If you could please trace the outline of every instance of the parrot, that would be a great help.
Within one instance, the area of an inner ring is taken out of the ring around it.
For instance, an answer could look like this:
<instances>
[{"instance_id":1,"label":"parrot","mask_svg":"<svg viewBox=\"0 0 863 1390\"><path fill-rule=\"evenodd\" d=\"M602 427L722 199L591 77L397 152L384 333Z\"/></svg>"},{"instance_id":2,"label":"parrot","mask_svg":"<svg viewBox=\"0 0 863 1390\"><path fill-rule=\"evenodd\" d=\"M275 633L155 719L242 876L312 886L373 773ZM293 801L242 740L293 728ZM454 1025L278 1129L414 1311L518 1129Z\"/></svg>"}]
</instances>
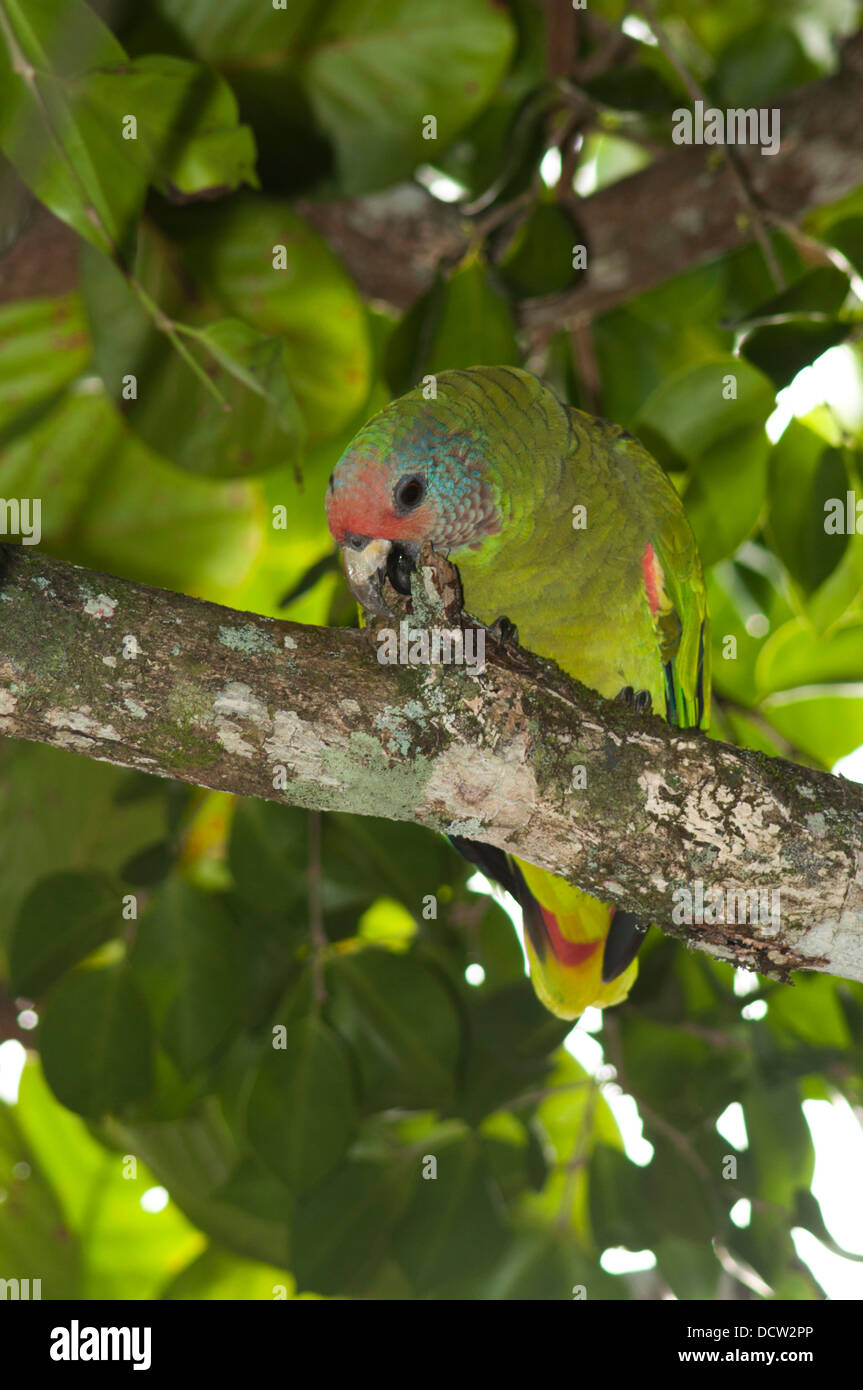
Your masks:
<instances>
[{"instance_id":1,"label":"parrot","mask_svg":"<svg viewBox=\"0 0 863 1390\"><path fill-rule=\"evenodd\" d=\"M425 383L388 404L359 430L335 465L326 490L325 511L350 589L365 612L381 616L389 612L381 588L385 575L398 592L410 595L410 572L426 540L458 569L465 611L494 633L555 664L603 697L620 700L637 714L651 712L680 727L706 727L709 719L709 615L699 554L679 493L656 460L625 428L569 406L532 372L499 364L441 371L430 394ZM626 999L637 975L637 953L649 924L552 873L498 848L451 834L453 845L492 880L513 894L523 913L525 946L533 988L545 1007L562 1019L577 1019L588 1006L609 1007Z\"/></svg>"}]
</instances>

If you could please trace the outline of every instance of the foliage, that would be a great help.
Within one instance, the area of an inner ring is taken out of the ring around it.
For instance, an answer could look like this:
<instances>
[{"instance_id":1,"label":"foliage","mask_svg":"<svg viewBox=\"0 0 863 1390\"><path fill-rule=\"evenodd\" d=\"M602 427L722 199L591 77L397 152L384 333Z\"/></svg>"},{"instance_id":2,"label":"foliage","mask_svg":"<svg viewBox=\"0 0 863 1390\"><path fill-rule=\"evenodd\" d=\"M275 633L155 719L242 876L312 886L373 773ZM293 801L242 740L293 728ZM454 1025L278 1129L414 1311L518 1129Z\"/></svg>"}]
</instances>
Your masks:
<instances>
[{"instance_id":1,"label":"foliage","mask_svg":"<svg viewBox=\"0 0 863 1390\"><path fill-rule=\"evenodd\" d=\"M863 359L859 347L863 190L810 218L805 231L841 258L813 265L788 233L769 234L786 283L778 288L754 243L610 309L591 325L596 382L575 336L528 344L521 301L574 286L578 212L570 187L545 188L537 173L544 153L568 133L566 94L548 78L544 10L532 0L292 0L283 10L246 0L153 0L149 5L0 0L0 145L6 157L0 246L15 241L28 189L83 240L76 286L67 293L0 306L0 495L42 497L45 548L72 561L260 612L320 623L351 621L329 555L322 499L331 467L356 428L393 395L442 367L529 360L569 399L628 425L649 445L682 492L710 576L717 736L828 768L863 742L863 535L825 532L825 503L863 489ZM567 1029L535 1002L509 920L497 902L467 887L468 869L445 842L415 827L232 799L156 782L50 749L6 742L0 760L0 945L10 1001L32 1002L40 1020L17 1106L0 1108L0 1272L43 1278L45 1297L271 1298L282 1287L290 1295L437 1298L626 1298L632 1288L599 1265L609 1245L656 1252L653 1296L740 1297L740 1278L782 1299L821 1296L790 1240L792 1226L826 1236L810 1187L814 1154L800 1101L838 1093L860 1104L863 988L815 974L786 987L762 980L743 1008L729 968L652 932L635 992L596 1033L621 1087L637 1101L654 1158L641 1168L626 1156L602 1075L590 1075L562 1045ZM388 192L428 164L461 183L471 244L404 314L364 300L337 254L293 203ZM663 3L656 8L689 67L716 102L752 106L825 74L858 12L853 2ZM583 81L593 105L576 175L582 188L606 186L670 147L671 113L687 97L662 49L644 43ZM828 348L840 345L857 401L813 411L767 434L779 390ZM716 1121L733 1101L741 1103L750 1143L731 1179ZM595 56L628 7L602 0L582 57ZM158 1182L173 1200L156 1214L137 1200ZM729 1216L742 1197L753 1203L747 1227ZM422 138L429 113L439 121L434 144ZM139 138L120 136L132 112Z\"/></svg>"}]
</instances>

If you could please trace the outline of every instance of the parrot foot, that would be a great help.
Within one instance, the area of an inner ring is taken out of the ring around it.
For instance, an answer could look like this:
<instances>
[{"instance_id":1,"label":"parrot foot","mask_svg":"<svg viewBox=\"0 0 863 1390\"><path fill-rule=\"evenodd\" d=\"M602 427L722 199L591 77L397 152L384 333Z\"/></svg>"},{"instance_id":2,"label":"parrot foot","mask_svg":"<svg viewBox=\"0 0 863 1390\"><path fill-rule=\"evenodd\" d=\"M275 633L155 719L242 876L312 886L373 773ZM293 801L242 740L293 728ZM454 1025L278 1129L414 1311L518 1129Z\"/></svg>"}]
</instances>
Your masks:
<instances>
[{"instance_id":1,"label":"parrot foot","mask_svg":"<svg viewBox=\"0 0 863 1390\"><path fill-rule=\"evenodd\" d=\"M652 698L650 692L644 688L635 692L632 686L626 686L615 696L615 702L621 703L638 714L650 713L652 709Z\"/></svg>"},{"instance_id":2,"label":"parrot foot","mask_svg":"<svg viewBox=\"0 0 863 1390\"><path fill-rule=\"evenodd\" d=\"M518 629L506 616L500 616L489 628L490 633L496 642L502 645L518 646Z\"/></svg>"}]
</instances>

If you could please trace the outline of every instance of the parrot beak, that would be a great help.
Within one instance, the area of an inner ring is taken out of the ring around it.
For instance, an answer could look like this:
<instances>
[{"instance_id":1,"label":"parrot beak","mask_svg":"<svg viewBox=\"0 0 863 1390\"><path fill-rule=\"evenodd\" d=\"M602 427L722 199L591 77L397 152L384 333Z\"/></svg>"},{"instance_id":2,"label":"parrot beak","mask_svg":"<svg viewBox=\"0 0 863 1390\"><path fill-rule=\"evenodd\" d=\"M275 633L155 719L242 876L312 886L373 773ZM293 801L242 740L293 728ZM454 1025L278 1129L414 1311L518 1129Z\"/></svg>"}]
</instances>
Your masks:
<instances>
[{"instance_id":1,"label":"parrot beak","mask_svg":"<svg viewBox=\"0 0 863 1390\"><path fill-rule=\"evenodd\" d=\"M370 540L361 550L345 544L341 550L344 569L348 585L357 600L364 610L380 616L390 616L389 610L383 600L381 592L381 585L392 543L387 540Z\"/></svg>"}]
</instances>

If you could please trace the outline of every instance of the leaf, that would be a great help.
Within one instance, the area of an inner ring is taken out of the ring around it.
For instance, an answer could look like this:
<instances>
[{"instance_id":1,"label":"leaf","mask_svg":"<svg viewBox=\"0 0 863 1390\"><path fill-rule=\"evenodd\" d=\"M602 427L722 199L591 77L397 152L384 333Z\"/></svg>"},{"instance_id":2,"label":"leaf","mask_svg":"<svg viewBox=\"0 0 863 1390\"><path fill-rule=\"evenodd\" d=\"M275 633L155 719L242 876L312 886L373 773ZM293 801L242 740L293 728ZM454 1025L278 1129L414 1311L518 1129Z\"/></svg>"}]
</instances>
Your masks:
<instances>
[{"instance_id":1,"label":"leaf","mask_svg":"<svg viewBox=\"0 0 863 1390\"><path fill-rule=\"evenodd\" d=\"M252 130L238 123L236 99L228 84L207 68L178 57L146 57L128 61L125 51L82 0L29 0L26 8L17 0L10 0L6 8L6 45L0 51L0 75L9 83L13 96L0 112L0 145L37 196L99 250L127 265L133 251L134 231L148 182L156 183L168 196L190 197L232 190L244 182L256 184Z\"/></svg>"},{"instance_id":2,"label":"leaf","mask_svg":"<svg viewBox=\"0 0 863 1390\"><path fill-rule=\"evenodd\" d=\"M357 1123L352 1078L344 1045L327 1025L312 1016L288 1023L285 1049L269 1047L252 1081L246 1114L247 1134L257 1156L294 1191L303 1191L335 1167L344 1155Z\"/></svg>"},{"instance_id":3,"label":"leaf","mask_svg":"<svg viewBox=\"0 0 863 1390\"><path fill-rule=\"evenodd\" d=\"M6 1280L18 1279L18 1293L21 1298L69 1299L82 1297L82 1254L76 1234L69 1230L61 1201L30 1142L22 1121L25 1115L20 1099L16 1106L0 1101L0 1172L3 1184L3 1219L0 1223L0 1263ZM4 1288L4 1299L15 1298L11 1283ZM55 1108L61 1117L69 1117L54 1101Z\"/></svg>"},{"instance_id":4,"label":"leaf","mask_svg":"<svg viewBox=\"0 0 863 1390\"><path fill-rule=\"evenodd\" d=\"M201 196L231 191L245 183L256 187L254 138L249 127L238 123L237 100L227 83L206 67L174 56L147 56L124 63L122 70L89 73L81 96L109 129L121 134L129 114L136 119L134 139L123 136L123 150L145 179L170 198Z\"/></svg>"},{"instance_id":5,"label":"leaf","mask_svg":"<svg viewBox=\"0 0 863 1390\"><path fill-rule=\"evenodd\" d=\"M762 1084L752 1086L742 1098L749 1144L745 1164L754 1167L755 1179L752 1194L763 1201L794 1208L796 1190L809 1188L814 1166L814 1154L810 1132L802 1111L797 1082L778 1083L774 1080L764 1080ZM743 1185L749 1190L748 1180Z\"/></svg>"},{"instance_id":6,"label":"leaf","mask_svg":"<svg viewBox=\"0 0 863 1390\"><path fill-rule=\"evenodd\" d=\"M743 356L771 378L778 390L786 387L802 369L833 347L846 341L853 330L853 323L831 317L823 322L794 318L787 323L766 325L755 329L744 338L740 349Z\"/></svg>"},{"instance_id":7,"label":"leaf","mask_svg":"<svg viewBox=\"0 0 863 1390\"><path fill-rule=\"evenodd\" d=\"M413 1202L393 1233L393 1247L400 1264L420 1295L444 1296L455 1291L450 1286L484 1276L497 1266L507 1241L499 1194L482 1150L473 1134L430 1148L430 1156L436 1158L436 1177L423 1177L426 1156L416 1163Z\"/></svg>"},{"instance_id":8,"label":"leaf","mask_svg":"<svg viewBox=\"0 0 863 1390\"><path fill-rule=\"evenodd\" d=\"M837 567L849 543L845 532L828 533L829 505L834 498L844 503L848 480L843 451L829 445L804 424L793 419L771 452L768 476L769 528L778 555L806 594L812 594Z\"/></svg>"},{"instance_id":9,"label":"leaf","mask_svg":"<svg viewBox=\"0 0 863 1390\"><path fill-rule=\"evenodd\" d=\"M92 871L90 866L97 861L107 875L115 874L133 851L153 840L163 829L164 810L161 802L142 802L118 808L113 797L125 774L122 770L44 745L5 740L0 748L0 840L3 846L3 892L0 896L0 944L4 941L27 893L45 876L64 870Z\"/></svg>"},{"instance_id":10,"label":"leaf","mask_svg":"<svg viewBox=\"0 0 863 1390\"><path fill-rule=\"evenodd\" d=\"M419 13L411 0L385 0L358 6L351 0L333 0L302 64L302 80L318 122L333 142L340 191L351 196L389 185L409 176L416 164L428 159L436 148L444 148L487 102L504 72L514 46L514 30L507 14L488 0L427 0ZM423 120L429 114L437 119L437 131L433 141L423 137Z\"/></svg>"},{"instance_id":11,"label":"leaf","mask_svg":"<svg viewBox=\"0 0 863 1390\"><path fill-rule=\"evenodd\" d=\"M132 975L124 965L106 969L77 971L60 981L44 1008L40 1030L40 1048L46 1079L59 1100L70 1109L91 1119L122 1108L146 1096L153 1083L153 1036L147 1008Z\"/></svg>"},{"instance_id":12,"label":"leaf","mask_svg":"<svg viewBox=\"0 0 863 1390\"><path fill-rule=\"evenodd\" d=\"M424 376L453 368L520 362L512 316L506 300L492 284L487 269L475 258L463 264L446 279L438 277L431 289L416 302L395 329L385 351L383 368L393 393L400 394L420 384Z\"/></svg>"},{"instance_id":13,"label":"leaf","mask_svg":"<svg viewBox=\"0 0 863 1390\"><path fill-rule=\"evenodd\" d=\"M459 1091L458 1112L474 1123L526 1092L537 1088L553 1065L553 1054L573 1025L551 1015L538 1001L529 980L522 975L520 979L487 993L484 989L469 995L467 1000L469 1045Z\"/></svg>"},{"instance_id":14,"label":"leaf","mask_svg":"<svg viewBox=\"0 0 863 1390\"><path fill-rule=\"evenodd\" d=\"M279 337L264 335L238 319L223 319L199 328L178 321L170 330L180 347L158 330L119 270L109 263L91 260L84 264L84 294L94 336L96 361L109 394L122 406L135 433L150 447L187 471L214 477L248 476L297 461L306 430L290 385L284 344ZM181 305L177 285L165 284L167 271L161 260L164 250L150 239L139 250L139 269L169 320ZM182 350L196 362L197 370L178 355Z\"/></svg>"},{"instance_id":15,"label":"leaf","mask_svg":"<svg viewBox=\"0 0 863 1390\"><path fill-rule=\"evenodd\" d=\"M130 1148L106 1148L83 1120L63 1107L50 1092L37 1062L30 1062L22 1074L18 1102L11 1114L32 1152L33 1173L27 1184L37 1179L49 1183L63 1214L50 1228L50 1247L43 1252L43 1298L64 1297L56 1281L71 1259L79 1268L77 1297L88 1300L157 1298L167 1269L174 1268L196 1255L204 1240L170 1200L161 1211L145 1210L140 1198L159 1181ZM34 1228L29 1233L28 1249L33 1249Z\"/></svg>"},{"instance_id":16,"label":"leaf","mask_svg":"<svg viewBox=\"0 0 863 1390\"><path fill-rule=\"evenodd\" d=\"M146 181L127 157L118 129L109 128L90 108L77 80L90 69L125 64L126 52L83 0L4 0L3 43L0 47L0 87L8 94L0 107L0 147L38 198L85 239L107 255L127 259L134 241L134 228L144 197Z\"/></svg>"},{"instance_id":17,"label":"leaf","mask_svg":"<svg viewBox=\"0 0 863 1390\"><path fill-rule=\"evenodd\" d=\"M22 301L0 308L0 341L3 345L0 354L0 443L31 429L86 365L92 350L79 296L71 294L60 297ZM0 458L0 477L5 465L5 458Z\"/></svg>"},{"instance_id":18,"label":"leaf","mask_svg":"<svg viewBox=\"0 0 863 1390\"><path fill-rule=\"evenodd\" d=\"M722 1269L711 1245L679 1238L669 1238L656 1243L655 1250L659 1272L667 1282L678 1299L716 1301Z\"/></svg>"},{"instance_id":19,"label":"leaf","mask_svg":"<svg viewBox=\"0 0 863 1390\"><path fill-rule=\"evenodd\" d=\"M835 627L828 636L819 636L803 618L796 618L783 625L767 639L760 652L755 671L757 687L760 692L771 692L812 683L863 682L863 615L850 617Z\"/></svg>"},{"instance_id":20,"label":"leaf","mask_svg":"<svg viewBox=\"0 0 863 1390\"><path fill-rule=\"evenodd\" d=\"M816 268L805 273L786 289L750 310L738 324L737 328L745 328L764 319L778 315L835 314L842 306L849 292L848 276L837 267L830 265Z\"/></svg>"},{"instance_id":21,"label":"leaf","mask_svg":"<svg viewBox=\"0 0 863 1390\"><path fill-rule=\"evenodd\" d=\"M107 876L97 873L63 872L41 879L23 901L10 942L10 974L13 993L36 1000L65 972L118 933L123 925L121 895Z\"/></svg>"},{"instance_id":22,"label":"leaf","mask_svg":"<svg viewBox=\"0 0 863 1390\"><path fill-rule=\"evenodd\" d=\"M852 752L863 743L863 683L839 685L809 685L772 694L765 698L762 707L769 720L787 740L824 767L830 768L841 758Z\"/></svg>"},{"instance_id":23,"label":"leaf","mask_svg":"<svg viewBox=\"0 0 863 1390\"><path fill-rule=\"evenodd\" d=\"M239 61L264 55L268 57L287 48L305 28L311 29L321 7L318 0L290 0L286 8L275 10L272 4L249 9L249 0L221 0L217 10L206 0L159 0L158 12L201 58L217 63L223 60Z\"/></svg>"},{"instance_id":24,"label":"leaf","mask_svg":"<svg viewBox=\"0 0 863 1390\"><path fill-rule=\"evenodd\" d=\"M764 433L747 427L723 437L705 450L693 465L691 480L684 494L686 513L695 534L702 565L705 569L734 552L755 528L765 502L769 441Z\"/></svg>"},{"instance_id":25,"label":"leaf","mask_svg":"<svg viewBox=\"0 0 863 1390\"><path fill-rule=\"evenodd\" d=\"M239 936L218 897L196 889L177 876L171 876L153 896L140 923L130 958L131 967L149 1002L164 1046L185 1079L211 1058L236 1027L243 1005L244 966Z\"/></svg>"},{"instance_id":26,"label":"leaf","mask_svg":"<svg viewBox=\"0 0 863 1390\"><path fill-rule=\"evenodd\" d=\"M280 1217L260 1218L217 1195L239 1163L238 1144L214 1097L207 1097L197 1103L193 1111L171 1121L120 1123L114 1118L104 1124L105 1137L115 1150L137 1154L152 1170L158 1180L168 1188L172 1200L201 1232L241 1255L287 1269L287 1222Z\"/></svg>"},{"instance_id":27,"label":"leaf","mask_svg":"<svg viewBox=\"0 0 863 1390\"><path fill-rule=\"evenodd\" d=\"M303 875L307 872L309 848L308 813L302 808L282 806L272 802L241 798L237 802L232 822L229 846L229 863L237 892L243 900L266 912L286 914L304 896L305 886Z\"/></svg>"},{"instance_id":28,"label":"leaf","mask_svg":"<svg viewBox=\"0 0 863 1390\"><path fill-rule=\"evenodd\" d=\"M780 93L811 81L821 75L821 69L811 60L794 30L789 25L771 17L759 21L733 37L718 56L712 87L717 104L723 107L764 106Z\"/></svg>"},{"instance_id":29,"label":"leaf","mask_svg":"<svg viewBox=\"0 0 863 1390\"><path fill-rule=\"evenodd\" d=\"M677 372L654 391L639 411L634 427L639 436L666 467L675 468L699 460L721 441L733 436L739 438L744 430L760 433L774 405L774 390L765 376L738 358L727 356Z\"/></svg>"},{"instance_id":30,"label":"leaf","mask_svg":"<svg viewBox=\"0 0 863 1390\"><path fill-rule=\"evenodd\" d=\"M339 260L324 240L283 201L242 195L216 207L194 208L163 216L163 224L180 248L187 273L224 312L242 319L263 334L283 338L287 377L303 413L310 445L336 434L364 404L371 384L371 346L364 304ZM274 268L274 257L284 262L284 268Z\"/></svg>"},{"instance_id":31,"label":"leaf","mask_svg":"<svg viewBox=\"0 0 863 1390\"><path fill-rule=\"evenodd\" d=\"M389 1232L404 1205L404 1168L400 1171L391 1163L354 1158L324 1178L298 1200L291 1231L291 1266L299 1288L333 1296L340 1296L360 1289L373 1275L387 1250Z\"/></svg>"},{"instance_id":32,"label":"leaf","mask_svg":"<svg viewBox=\"0 0 863 1390\"><path fill-rule=\"evenodd\" d=\"M504 245L495 258L498 274L510 292L521 297L544 295L564 290L578 280L581 273L573 269L573 247L584 242L586 236L559 204L538 202L512 227L503 231Z\"/></svg>"},{"instance_id":33,"label":"leaf","mask_svg":"<svg viewBox=\"0 0 863 1390\"><path fill-rule=\"evenodd\" d=\"M282 1297L293 1298L294 1282L284 1269L228 1253L215 1246L209 1246L162 1288L159 1297L166 1300L216 1300L222 1303L255 1300L271 1300Z\"/></svg>"},{"instance_id":34,"label":"leaf","mask_svg":"<svg viewBox=\"0 0 863 1390\"><path fill-rule=\"evenodd\" d=\"M460 1022L452 999L444 981L413 952L406 957L371 947L355 955L337 958L328 969L328 1014L336 1030L349 1043L358 1063L366 1106L373 1111L401 1105L411 1109L444 1105L452 1096L461 1037Z\"/></svg>"},{"instance_id":35,"label":"leaf","mask_svg":"<svg viewBox=\"0 0 863 1390\"><path fill-rule=\"evenodd\" d=\"M58 508L67 489L65 525L74 535L74 561L135 580L230 603L239 583L246 577L260 547L263 520L257 495L249 483L215 481L180 473L147 449L125 427L103 393L70 400L52 414L19 457L22 471L37 457L48 478L60 481ZM53 521L54 503L46 511L46 523Z\"/></svg>"}]
</instances>

